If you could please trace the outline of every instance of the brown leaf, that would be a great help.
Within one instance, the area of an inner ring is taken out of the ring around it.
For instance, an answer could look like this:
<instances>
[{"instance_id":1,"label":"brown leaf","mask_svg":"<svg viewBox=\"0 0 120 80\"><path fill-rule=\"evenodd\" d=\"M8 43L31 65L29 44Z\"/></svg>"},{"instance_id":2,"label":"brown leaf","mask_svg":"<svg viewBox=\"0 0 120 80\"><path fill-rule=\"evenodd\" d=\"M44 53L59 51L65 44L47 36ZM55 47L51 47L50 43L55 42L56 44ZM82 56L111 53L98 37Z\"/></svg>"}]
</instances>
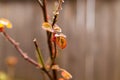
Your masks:
<instances>
[{"instance_id":1,"label":"brown leaf","mask_svg":"<svg viewBox=\"0 0 120 80\"><path fill-rule=\"evenodd\" d=\"M60 35L56 34L55 37L56 35L56 44L62 49L64 49L66 47L67 43L67 41L65 35L61 34Z\"/></svg>"}]
</instances>

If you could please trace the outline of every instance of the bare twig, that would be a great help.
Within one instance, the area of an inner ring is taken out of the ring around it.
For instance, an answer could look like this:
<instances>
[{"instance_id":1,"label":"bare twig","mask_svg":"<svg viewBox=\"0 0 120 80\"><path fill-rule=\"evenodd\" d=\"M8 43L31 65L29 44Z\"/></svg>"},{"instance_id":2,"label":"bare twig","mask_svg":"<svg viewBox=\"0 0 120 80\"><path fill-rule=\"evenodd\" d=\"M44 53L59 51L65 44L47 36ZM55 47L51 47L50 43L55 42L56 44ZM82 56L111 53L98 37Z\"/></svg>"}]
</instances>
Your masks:
<instances>
[{"instance_id":1,"label":"bare twig","mask_svg":"<svg viewBox=\"0 0 120 80\"><path fill-rule=\"evenodd\" d=\"M24 52L23 51L20 47L19 44L20 43L18 43L12 38L4 31L2 32L6 39L13 45L14 45L14 46L16 49L20 54L23 58L35 66L42 69L48 76L50 79L51 80L53 80L52 76L48 73L49 72L38 63L31 58Z\"/></svg>"},{"instance_id":2,"label":"bare twig","mask_svg":"<svg viewBox=\"0 0 120 80\"><path fill-rule=\"evenodd\" d=\"M33 41L35 45L37 51L40 59L41 61L42 66L43 66L42 70L47 74L50 79L51 80L53 80L52 76L50 75L46 68L43 60L42 55L40 51L38 46L37 41L35 38Z\"/></svg>"},{"instance_id":3,"label":"bare twig","mask_svg":"<svg viewBox=\"0 0 120 80\"><path fill-rule=\"evenodd\" d=\"M13 45L14 45L14 46L16 49L20 54L23 58L32 64L37 67L42 68L42 66L36 62L36 61L31 58L24 52L23 51L20 47L19 44L20 43L18 43L12 38L4 31L2 32L6 39Z\"/></svg>"},{"instance_id":4,"label":"bare twig","mask_svg":"<svg viewBox=\"0 0 120 80\"><path fill-rule=\"evenodd\" d=\"M53 19L52 26L53 28L56 22L57 22L57 18L59 14L59 12L61 9L62 4L63 2L61 0L57 0L60 1L57 3L59 3L56 11L55 12ZM54 48L54 54L52 59L52 63L51 66L56 65L56 61L55 61L57 53L57 51L56 42L53 42ZM55 70L53 70L53 73L55 80L57 80L57 71ZM54 35L54 34L53 33L53 35Z\"/></svg>"},{"instance_id":5,"label":"bare twig","mask_svg":"<svg viewBox=\"0 0 120 80\"><path fill-rule=\"evenodd\" d=\"M53 54L54 56L53 50L55 50L52 43L51 39L52 33L47 31L47 34L48 44L50 55L52 61L53 59ZM47 15L48 17L47 13L46 4L46 0L43 0L43 9L42 7L44 17L44 21L47 22L48 22L48 18ZM56 70L53 70L53 80L57 80L57 75Z\"/></svg>"},{"instance_id":6,"label":"bare twig","mask_svg":"<svg viewBox=\"0 0 120 80\"><path fill-rule=\"evenodd\" d=\"M50 54L51 60L52 58L52 53L53 55L52 50L53 50L51 38L52 34L51 32L46 31L47 35L47 41ZM49 22L48 21L47 9L46 6L47 8L46 2L48 1L44 0L43 1L43 7L42 7L44 19L45 22Z\"/></svg>"},{"instance_id":7,"label":"bare twig","mask_svg":"<svg viewBox=\"0 0 120 80\"><path fill-rule=\"evenodd\" d=\"M50 80L58 80L57 75L57 70L53 69L50 70L52 70L52 74L49 74L51 73L47 70L42 58L41 54L39 50L38 44L37 43L35 39L34 42L34 43L40 59L41 60L41 64L40 64L28 56L27 53L26 53L20 48L19 43L18 43L12 38L4 31L2 32L5 37L16 49L25 60L29 62L35 66L40 68L41 69L46 73ZM46 31L47 35L48 46L50 54L51 59L52 63L51 61L51 67L55 65L56 65L56 60L55 62L56 58L57 52L56 42L52 42L51 38L53 37L56 32L54 33ZM47 7L46 9L47 5L46 7L47 0L37 0L41 8L42 8L44 19L45 22L48 22L48 20ZM53 29L55 24L56 24L58 15L59 15L59 11L61 10L62 0L58 0L59 5L58 6L56 11L55 12L52 24Z\"/></svg>"},{"instance_id":8,"label":"bare twig","mask_svg":"<svg viewBox=\"0 0 120 80\"><path fill-rule=\"evenodd\" d=\"M43 0L43 9L44 21L47 22L48 22L48 18L47 11L47 4L46 6L47 1L45 0Z\"/></svg>"}]
</instances>

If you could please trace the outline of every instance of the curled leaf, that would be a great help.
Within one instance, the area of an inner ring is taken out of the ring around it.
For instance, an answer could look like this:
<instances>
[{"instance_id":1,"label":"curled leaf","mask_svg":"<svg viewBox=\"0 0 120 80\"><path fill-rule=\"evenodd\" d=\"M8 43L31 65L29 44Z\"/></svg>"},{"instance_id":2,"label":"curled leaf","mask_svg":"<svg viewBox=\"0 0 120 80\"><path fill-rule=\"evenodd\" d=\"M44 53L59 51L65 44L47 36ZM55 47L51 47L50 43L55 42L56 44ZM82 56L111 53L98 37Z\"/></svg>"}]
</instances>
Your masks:
<instances>
[{"instance_id":1,"label":"curled leaf","mask_svg":"<svg viewBox=\"0 0 120 80\"><path fill-rule=\"evenodd\" d=\"M60 35L57 34L55 35L56 39L56 44L62 49L64 49L66 47L67 43L66 36L64 34L60 34Z\"/></svg>"},{"instance_id":2,"label":"curled leaf","mask_svg":"<svg viewBox=\"0 0 120 80\"><path fill-rule=\"evenodd\" d=\"M60 70L62 71L61 74L63 78L68 80L71 79L72 79L72 75L67 71L63 69Z\"/></svg>"},{"instance_id":3,"label":"curled leaf","mask_svg":"<svg viewBox=\"0 0 120 80\"><path fill-rule=\"evenodd\" d=\"M62 32L62 29L57 25L55 25L53 29L54 29L54 31L58 32Z\"/></svg>"},{"instance_id":4,"label":"curled leaf","mask_svg":"<svg viewBox=\"0 0 120 80\"><path fill-rule=\"evenodd\" d=\"M45 30L52 32L54 32L53 28L52 30L52 25L49 23L48 22L44 22L42 25L42 28Z\"/></svg>"},{"instance_id":5,"label":"curled leaf","mask_svg":"<svg viewBox=\"0 0 120 80\"><path fill-rule=\"evenodd\" d=\"M10 21L6 19L2 18L0 18L0 32L3 32L5 27L10 28L12 28L12 25Z\"/></svg>"},{"instance_id":6,"label":"curled leaf","mask_svg":"<svg viewBox=\"0 0 120 80\"><path fill-rule=\"evenodd\" d=\"M4 28L4 24L0 23L0 28Z\"/></svg>"},{"instance_id":7,"label":"curled leaf","mask_svg":"<svg viewBox=\"0 0 120 80\"><path fill-rule=\"evenodd\" d=\"M10 21L4 18L0 18L0 27L1 29L4 25L5 26L8 28L12 28L12 25Z\"/></svg>"}]
</instances>

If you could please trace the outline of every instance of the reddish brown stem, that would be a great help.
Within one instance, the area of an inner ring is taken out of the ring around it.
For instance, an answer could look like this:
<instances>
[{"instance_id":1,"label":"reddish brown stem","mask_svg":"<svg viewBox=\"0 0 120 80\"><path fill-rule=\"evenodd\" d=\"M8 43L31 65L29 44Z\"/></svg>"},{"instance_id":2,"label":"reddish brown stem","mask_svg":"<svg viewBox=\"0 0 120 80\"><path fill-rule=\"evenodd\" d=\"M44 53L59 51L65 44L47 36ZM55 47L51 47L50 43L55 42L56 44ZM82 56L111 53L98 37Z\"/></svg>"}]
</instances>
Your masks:
<instances>
[{"instance_id":1,"label":"reddish brown stem","mask_svg":"<svg viewBox=\"0 0 120 80\"><path fill-rule=\"evenodd\" d=\"M42 6L43 10L44 20L46 22L48 22L48 17L47 13L46 2L48 1L44 0L43 1L43 8Z\"/></svg>"},{"instance_id":2,"label":"reddish brown stem","mask_svg":"<svg viewBox=\"0 0 120 80\"><path fill-rule=\"evenodd\" d=\"M54 48L54 55L52 57L52 62L51 66L56 65L56 61L55 61L57 53L56 42L53 42ZM57 20L57 13L54 17L53 24L52 22L52 26L53 28ZM53 70L53 73L55 80L57 80L57 71L55 70Z\"/></svg>"},{"instance_id":3,"label":"reddish brown stem","mask_svg":"<svg viewBox=\"0 0 120 80\"><path fill-rule=\"evenodd\" d=\"M52 61L52 65L50 66L55 65L56 51L57 51L55 46L57 45L51 41L52 33L47 31L46 34L47 32L47 41L50 54L51 59ZM39 3L42 9L43 13L45 23L46 22L48 22L48 18L47 9L47 4L46 6L47 1L46 0L43 0L42 4L43 2L42 7L40 3L40 1ZM57 75L56 70L52 70L53 72L53 80L57 80ZM56 21L54 21L53 24L51 25L54 25ZM58 18L56 16L55 16L55 18ZM52 52L55 51L55 53ZM57 20L55 19L53 19L55 20ZM39 1L39 0L38 0L38 1Z\"/></svg>"},{"instance_id":4,"label":"reddish brown stem","mask_svg":"<svg viewBox=\"0 0 120 80\"><path fill-rule=\"evenodd\" d=\"M14 46L16 49L20 54L23 58L35 66L42 69L48 76L50 79L51 80L53 80L52 76L50 75L48 71L44 68L41 68L43 67L31 58L20 48L19 43L18 43L13 39L4 31L3 30L3 34L8 41L13 45L14 45Z\"/></svg>"},{"instance_id":5,"label":"reddish brown stem","mask_svg":"<svg viewBox=\"0 0 120 80\"><path fill-rule=\"evenodd\" d=\"M51 60L52 58L52 43L51 39L52 33L47 31L46 34L47 32L47 41L50 54ZM43 7L41 7L43 11L44 21L47 22L48 22L48 17L47 13L46 2L48 1L44 0L43 1Z\"/></svg>"},{"instance_id":6,"label":"reddish brown stem","mask_svg":"<svg viewBox=\"0 0 120 80\"><path fill-rule=\"evenodd\" d=\"M47 33L48 45L50 53L51 60L53 61L53 58L54 54L52 50L55 50L54 46L53 48L54 43L53 45L51 39L52 33L47 31ZM47 22L48 22L47 11L46 4L46 0L43 0L43 7L42 8L44 17L44 21ZM57 80L57 75L56 70L53 70L53 80ZM54 62L55 62L55 61L54 60ZM52 63L53 63L53 62L52 61Z\"/></svg>"},{"instance_id":7,"label":"reddish brown stem","mask_svg":"<svg viewBox=\"0 0 120 80\"><path fill-rule=\"evenodd\" d=\"M19 44L20 43L18 43L13 39L4 31L3 30L3 34L8 41L13 45L14 45L14 46L16 49L25 60L26 60L37 67L42 68L40 64L39 64L31 58L24 52L23 51L20 47Z\"/></svg>"}]
</instances>

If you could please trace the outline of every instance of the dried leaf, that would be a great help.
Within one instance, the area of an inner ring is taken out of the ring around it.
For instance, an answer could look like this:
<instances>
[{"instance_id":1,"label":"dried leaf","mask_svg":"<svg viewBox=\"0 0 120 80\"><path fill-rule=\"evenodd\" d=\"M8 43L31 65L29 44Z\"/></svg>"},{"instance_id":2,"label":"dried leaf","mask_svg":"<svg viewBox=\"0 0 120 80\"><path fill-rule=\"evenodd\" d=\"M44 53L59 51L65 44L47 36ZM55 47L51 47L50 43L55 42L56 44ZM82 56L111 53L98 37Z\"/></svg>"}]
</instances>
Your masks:
<instances>
[{"instance_id":1,"label":"dried leaf","mask_svg":"<svg viewBox=\"0 0 120 80\"><path fill-rule=\"evenodd\" d=\"M66 36L62 34L58 35L58 34L55 35L56 39L56 44L62 49L64 49L66 47L67 43Z\"/></svg>"},{"instance_id":2,"label":"dried leaf","mask_svg":"<svg viewBox=\"0 0 120 80\"><path fill-rule=\"evenodd\" d=\"M62 70L61 74L63 78L68 80L71 79L72 79L72 75L70 73L63 69L60 70Z\"/></svg>"},{"instance_id":3,"label":"dried leaf","mask_svg":"<svg viewBox=\"0 0 120 80\"><path fill-rule=\"evenodd\" d=\"M4 26L1 22L0 24L0 28L4 28Z\"/></svg>"},{"instance_id":4,"label":"dried leaf","mask_svg":"<svg viewBox=\"0 0 120 80\"><path fill-rule=\"evenodd\" d=\"M62 32L62 29L57 25L55 25L53 29L54 29L54 31L58 32Z\"/></svg>"},{"instance_id":5,"label":"dried leaf","mask_svg":"<svg viewBox=\"0 0 120 80\"><path fill-rule=\"evenodd\" d=\"M42 28L45 30L52 32L54 32L54 30L52 28L51 24L47 22L45 22L42 24Z\"/></svg>"},{"instance_id":6,"label":"dried leaf","mask_svg":"<svg viewBox=\"0 0 120 80\"><path fill-rule=\"evenodd\" d=\"M12 28L12 25L10 21L4 18L0 18L0 28L3 28L5 26L8 28Z\"/></svg>"}]
</instances>

